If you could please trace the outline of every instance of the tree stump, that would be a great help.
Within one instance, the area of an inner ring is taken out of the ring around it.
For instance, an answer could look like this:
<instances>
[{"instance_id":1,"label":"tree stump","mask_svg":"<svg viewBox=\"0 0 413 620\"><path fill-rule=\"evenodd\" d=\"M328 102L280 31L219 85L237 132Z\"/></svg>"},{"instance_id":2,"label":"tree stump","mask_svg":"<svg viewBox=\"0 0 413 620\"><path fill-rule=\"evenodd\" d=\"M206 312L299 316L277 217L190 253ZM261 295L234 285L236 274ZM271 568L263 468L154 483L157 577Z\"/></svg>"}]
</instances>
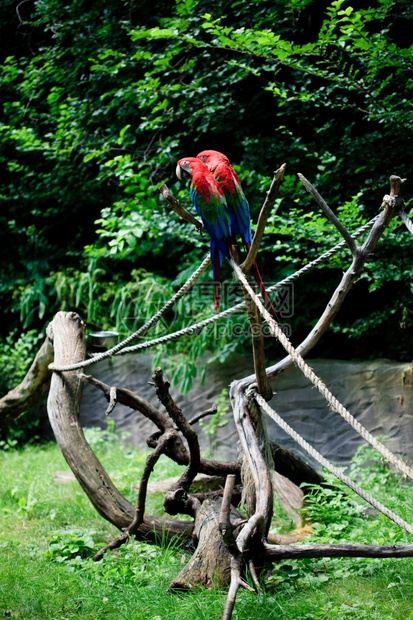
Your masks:
<instances>
[{"instance_id":1,"label":"tree stump","mask_svg":"<svg viewBox=\"0 0 413 620\"><path fill-rule=\"evenodd\" d=\"M213 499L206 499L197 513L194 528L194 536L198 543L195 552L188 563L170 585L171 590L187 590L195 586L201 585L207 588L227 586L230 581L231 571L230 567L231 557L218 526L222 501L221 496ZM243 518L231 505L231 524L235 523Z\"/></svg>"}]
</instances>

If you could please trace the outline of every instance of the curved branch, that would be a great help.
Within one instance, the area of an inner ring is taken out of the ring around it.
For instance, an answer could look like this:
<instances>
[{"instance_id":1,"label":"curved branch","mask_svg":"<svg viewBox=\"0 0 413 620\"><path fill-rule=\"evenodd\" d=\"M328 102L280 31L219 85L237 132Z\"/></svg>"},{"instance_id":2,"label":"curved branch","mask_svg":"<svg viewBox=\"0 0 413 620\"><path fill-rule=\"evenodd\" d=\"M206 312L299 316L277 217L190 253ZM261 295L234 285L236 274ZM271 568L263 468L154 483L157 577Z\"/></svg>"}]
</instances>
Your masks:
<instances>
[{"instance_id":1,"label":"curved branch","mask_svg":"<svg viewBox=\"0 0 413 620\"><path fill-rule=\"evenodd\" d=\"M160 193L166 201L169 207L178 214L180 218L187 222L192 224L200 231L204 230L203 224L181 205L181 203L174 197L172 193L167 186L164 184L159 187Z\"/></svg>"},{"instance_id":2,"label":"curved branch","mask_svg":"<svg viewBox=\"0 0 413 620\"><path fill-rule=\"evenodd\" d=\"M117 400L121 403L138 411L153 422L158 428L161 433L173 428L171 421L160 411L144 399L129 390L122 388L116 388ZM240 470L240 465L235 462L223 462L201 457L199 472L205 474L213 476L218 475L225 476L231 474L236 474L239 478ZM172 447L166 449L166 455L180 465L188 465L189 461L189 453L178 434ZM111 387L92 376L81 373L78 376L83 380L88 382L102 391L109 402L110 396ZM149 447L155 448L160 434L158 432L147 440Z\"/></svg>"},{"instance_id":3,"label":"curved branch","mask_svg":"<svg viewBox=\"0 0 413 620\"><path fill-rule=\"evenodd\" d=\"M52 374L48 367L53 360L54 352L53 345L49 337L47 336L22 382L0 399L0 427L6 426L10 424L21 414L39 402L42 397L46 394L50 384Z\"/></svg>"},{"instance_id":4,"label":"curved branch","mask_svg":"<svg viewBox=\"0 0 413 620\"><path fill-rule=\"evenodd\" d=\"M164 508L169 514L173 514L189 512L192 513L199 508L200 502L194 498L190 498L190 505L188 505L188 493L191 484L200 469L200 449L197 434L188 422L180 409L172 398L169 392L170 383L166 379L161 368L156 368L152 377L154 381L157 396L165 407L180 431L182 432L188 443L189 451L189 460L187 468L179 479L164 496Z\"/></svg>"},{"instance_id":5,"label":"curved branch","mask_svg":"<svg viewBox=\"0 0 413 620\"><path fill-rule=\"evenodd\" d=\"M112 541L97 552L93 558L94 561L100 561L103 557L106 551L116 549L124 544L128 544L130 537L137 534L139 528L142 524L144 520L144 511L149 477L156 463L159 459L161 455L165 450L167 443L174 437L175 431L168 430L161 438L155 450L147 457L143 473L142 474L138 494L135 516L130 524L119 537Z\"/></svg>"},{"instance_id":6,"label":"curved branch","mask_svg":"<svg viewBox=\"0 0 413 620\"><path fill-rule=\"evenodd\" d=\"M81 381L74 370L66 373L53 373L48 400L48 412L51 425L62 453L93 506L102 517L120 529L127 528L133 519L135 512L134 506L119 492L87 442L80 423L79 412L82 389ZM85 327L79 316L73 312L58 312L51 324L54 342L55 358L57 363L67 365L85 359ZM137 535L142 539L158 540L175 536L190 538L192 534L192 523L159 518L146 515Z\"/></svg>"}]
</instances>

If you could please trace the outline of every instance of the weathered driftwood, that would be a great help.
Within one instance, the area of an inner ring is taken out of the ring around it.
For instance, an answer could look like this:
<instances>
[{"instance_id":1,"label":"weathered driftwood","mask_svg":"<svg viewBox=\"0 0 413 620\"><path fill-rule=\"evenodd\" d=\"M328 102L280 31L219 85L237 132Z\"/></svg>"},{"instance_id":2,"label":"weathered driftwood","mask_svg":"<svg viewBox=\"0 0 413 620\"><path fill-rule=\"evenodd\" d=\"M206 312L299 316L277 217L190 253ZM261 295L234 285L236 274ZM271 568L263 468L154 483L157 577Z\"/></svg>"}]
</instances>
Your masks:
<instances>
[{"instance_id":1,"label":"weathered driftwood","mask_svg":"<svg viewBox=\"0 0 413 620\"><path fill-rule=\"evenodd\" d=\"M240 569L242 559L246 559L252 567L259 556L259 548L266 559L276 560L282 558L280 547L268 545L265 540L272 512L271 491L270 475L266 461L260 451L250 411L250 403L247 398L247 391L259 378L256 374L232 383L230 393L236 427L244 454L244 458L248 463L255 485L255 509L248 522L229 549L231 556L231 581L223 616L223 620L231 619L238 589L242 585ZM398 177L391 177L391 195L384 198L383 204L384 208L362 247L358 247L338 219L315 189L303 176L299 175L306 188L314 197L327 216L340 232L345 240L352 254L352 262L315 327L296 350L303 356L317 343L336 315L356 279L360 274L367 260L372 253L386 227L403 202L398 198L402 180ZM334 553L338 556L350 554L355 555L361 554L365 557L386 557L393 552L397 556L401 553L411 555L411 547L385 549L378 547L373 548L360 545L346 545L333 549L329 546L319 545L317 550L311 545L304 551L292 547L284 549L284 553L292 553L287 557L315 557L310 555L301 556L300 553L317 553L316 557L322 556L324 548L327 556ZM292 366L293 360L288 356L267 370L267 377L272 379ZM238 268L233 264L234 272Z\"/></svg>"},{"instance_id":2,"label":"weathered driftwood","mask_svg":"<svg viewBox=\"0 0 413 620\"><path fill-rule=\"evenodd\" d=\"M126 405L143 414L155 424L161 433L168 429L173 427L172 423L162 412L147 401L129 390L122 388L116 388L116 398L118 402ZM215 476L225 476L234 473L239 475L240 469L240 465L235 462L223 462L210 459L201 458L200 459L199 473ZM165 454L180 465L188 465L189 461L189 452L178 435L170 450L166 450ZM81 378L101 390L109 402L111 390L111 387L92 376L80 374ZM155 448L160 435L157 433L146 440L149 447Z\"/></svg>"},{"instance_id":3,"label":"weathered driftwood","mask_svg":"<svg viewBox=\"0 0 413 620\"><path fill-rule=\"evenodd\" d=\"M79 411L82 389L82 382L76 371L62 373L54 372L52 377L48 401L48 412L51 425L58 443L66 460L89 499L99 514L120 529L128 527L135 516L135 508L117 489L86 441L79 419ZM84 359L86 350L84 324L75 312L58 312L52 323L52 329L55 353L55 363L65 365L73 364ZM150 517L145 517L138 531L138 537L160 538L176 535L186 537L191 536L192 528L190 523Z\"/></svg>"},{"instance_id":4,"label":"weathered driftwood","mask_svg":"<svg viewBox=\"0 0 413 620\"><path fill-rule=\"evenodd\" d=\"M298 456L291 452L274 441L270 440L269 444L274 464L274 468L277 472L285 477L298 486L303 482L311 484L323 484L324 480L323 476L316 471L316 470L306 463Z\"/></svg>"},{"instance_id":5,"label":"weathered driftwood","mask_svg":"<svg viewBox=\"0 0 413 620\"><path fill-rule=\"evenodd\" d=\"M173 484L164 497L164 507L165 511L172 515L180 513L185 513L195 515L201 504L198 500L188 495L191 484L200 469L200 449L197 435L193 428L188 422L182 412L173 399L169 392L170 384L164 375L161 368L156 368L152 377L154 381L155 388L158 399L164 405L170 416L187 441L190 455L188 465L186 469L177 482Z\"/></svg>"},{"instance_id":6,"label":"weathered driftwood","mask_svg":"<svg viewBox=\"0 0 413 620\"><path fill-rule=\"evenodd\" d=\"M188 563L170 585L170 588L177 590L187 590L196 585L202 585L208 588L215 586L222 587L228 585L230 577L230 555L218 527L222 498L205 500L197 513L194 525L194 535L197 545L195 552ZM232 506L231 511L231 522L235 524L243 520Z\"/></svg>"},{"instance_id":7,"label":"weathered driftwood","mask_svg":"<svg viewBox=\"0 0 413 620\"><path fill-rule=\"evenodd\" d=\"M257 256L259 248L264 232L267 221L274 205L275 200L284 177L286 169L286 162L280 168L275 171L271 185L268 191L264 202L261 208L251 246L247 256L241 267L244 272L248 272L251 268L253 263Z\"/></svg>"},{"instance_id":8,"label":"weathered driftwood","mask_svg":"<svg viewBox=\"0 0 413 620\"><path fill-rule=\"evenodd\" d=\"M49 364L53 361L53 345L47 336L22 382L0 399L0 427L7 426L25 411L38 404L46 393L49 387L52 373L48 368Z\"/></svg>"},{"instance_id":9,"label":"weathered driftwood","mask_svg":"<svg viewBox=\"0 0 413 620\"><path fill-rule=\"evenodd\" d=\"M291 546L289 545L270 545L264 544L261 560L276 562L283 559L296 559L307 558L330 557L355 557L378 558L394 558L413 557L413 545L368 545L346 544L323 544Z\"/></svg>"}]
</instances>

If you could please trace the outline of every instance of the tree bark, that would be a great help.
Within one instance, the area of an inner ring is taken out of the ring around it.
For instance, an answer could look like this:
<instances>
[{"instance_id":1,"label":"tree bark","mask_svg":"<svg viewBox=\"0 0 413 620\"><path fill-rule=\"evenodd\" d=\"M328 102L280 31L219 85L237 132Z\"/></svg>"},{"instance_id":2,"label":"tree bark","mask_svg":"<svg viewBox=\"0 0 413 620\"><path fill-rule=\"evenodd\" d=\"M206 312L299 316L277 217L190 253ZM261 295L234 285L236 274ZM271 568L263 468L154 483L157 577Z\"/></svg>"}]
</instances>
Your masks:
<instances>
[{"instance_id":1,"label":"tree bark","mask_svg":"<svg viewBox=\"0 0 413 620\"><path fill-rule=\"evenodd\" d=\"M298 486L304 482L311 484L322 484L324 480L323 476L317 472L314 468L304 462L301 458L270 439L270 447L274 463L274 469L280 474L285 477Z\"/></svg>"},{"instance_id":2,"label":"tree bark","mask_svg":"<svg viewBox=\"0 0 413 620\"><path fill-rule=\"evenodd\" d=\"M79 413L82 391L82 382L75 370L63 373L53 372L48 401L48 413L51 425L58 443L66 460L92 504L100 515L120 529L126 528L134 518L135 508L117 489L86 441L79 419ZM60 365L68 365L84 360L86 351L85 340L85 327L79 316L73 312L58 312L52 322L52 326L55 354L55 362ZM138 537L148 537L152 539L175 536L190 537L192 532L192 524L190 523L145 516L144 521L138 532Z\"/></svg>"},{"instance_id":3,"label":"tree bark","mask_svg":"<svg viewBox=\"0 0 413 620\"><path fill-rule=\"evenodd\" d=\"M228 585L230 578L230 569L231 557L218 526L219 522L222 497L205 500L197 513L194 530L194 536L197 541L197 547L192 557L186 566L172 582L169 587L176 590L187 590L196 585L202 585L208 589L214 586L221 587ZM231 522L234 524L242 519L241 515L231 506Z\"/></svg>"},{"instance_id":4,"label":"tree bark","mask_svg":"<svg viewBox=\"0 0 413 620\"><path fill-rule=\"evenodd\" d=\"M47 336L22 382L0 399L0 427L6 426L15 420L18 416L37 404L46 393L49 387L52 373L47 367L53 360L53 345Z\"/></svg>"},{"instance_id":5,"label":"tree bark","mask_svg":"<svg viewBox=\"0 0 413 620\"><path fill-rule=\"evenodd\" d=\"M263 548L263 554L260 556L262 561L266 560L274 562L284 559L316 558L321 557L359 557L382 558L390 558L413 557L413 545L369 545L347 544L322 544L290 546L291 545L282 545L274 546L265 544Z\"/></svg>"}]
</instances>

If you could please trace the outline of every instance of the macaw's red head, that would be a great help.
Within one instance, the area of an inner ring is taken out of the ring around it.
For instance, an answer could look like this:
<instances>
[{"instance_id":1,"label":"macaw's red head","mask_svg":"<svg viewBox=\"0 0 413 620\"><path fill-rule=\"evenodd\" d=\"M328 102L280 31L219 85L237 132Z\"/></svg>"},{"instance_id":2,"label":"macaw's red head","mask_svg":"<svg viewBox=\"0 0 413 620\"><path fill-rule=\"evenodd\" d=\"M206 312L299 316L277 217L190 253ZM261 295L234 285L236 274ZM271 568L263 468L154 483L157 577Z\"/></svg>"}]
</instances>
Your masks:
<instances>
[{"instance_id":1,"label":"macaw's red head","mask_svg":"<svg viewBox=\"0 0 413 620\"><path fill-rule=\"evenodd\" d=\"M197 155L197 158L201 160L209 167L214 164L223 163L230 164L228 157L222 153L218 151L212 150L204 150Z\"/></svg>"},{"instance_id":2,"label":"macaw's red head","mask_svg":"<svg viewBox=\"0 0 413 620\"><path fill-rule=\"evenodd\" d=\"M176 172L177 177L181 180L184 173L192 177L194 172L198 172L207 171L206 165L201 160L194 157L188 157L180 159L177 163Z\"/></svg>"}]
</instances>

